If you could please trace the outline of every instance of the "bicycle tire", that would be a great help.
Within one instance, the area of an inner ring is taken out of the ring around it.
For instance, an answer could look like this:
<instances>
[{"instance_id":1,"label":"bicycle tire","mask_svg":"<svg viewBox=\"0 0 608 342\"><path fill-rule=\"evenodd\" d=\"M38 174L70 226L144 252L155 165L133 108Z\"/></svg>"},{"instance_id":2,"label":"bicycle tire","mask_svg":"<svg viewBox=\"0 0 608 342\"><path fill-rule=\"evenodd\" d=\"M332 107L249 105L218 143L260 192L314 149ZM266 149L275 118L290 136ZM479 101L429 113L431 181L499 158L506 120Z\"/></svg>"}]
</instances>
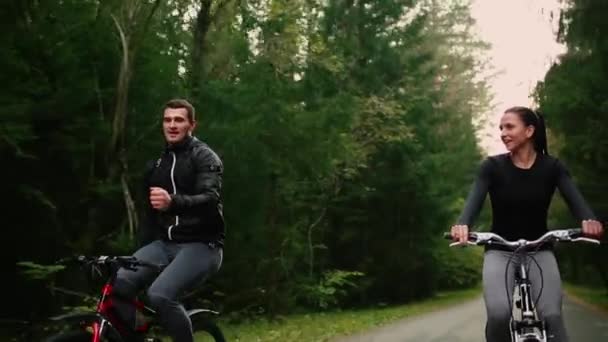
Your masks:
<instances>
[{"instance_id":1,"label":"bicycle tire","mask_svg":"<svg viewBox=\"0 0 608 342\"><path fill-rule=\"evenodd\" d=\"M74 331L64 332L53 335L49 337L44 340L46 342L80 342L91 341L91 333L86 331Z\"/></svg>"},{"instance_id":2,"label":"bicycle tire","mask_svg":"<svg viewBox=\"0 0 608 342\"><path fill-rule=\"evenodd\" d=\"M92 341L92 336L91 332L82 330L75 330L77 331L72 331L59 333L51 336L44 340L44 342L88 342ZM120 342L110 338L105 337L100 340L103 342Z\"/></svg>"},{"instance_id":3,"label":"bicycle tire","mask_svg":"<svg viewBox=\"0 0 608 342\"><path fill-rule=\"evenodd\" d=\"M195 337L195 341L208 342L206 341L223 342L227 342L220 328L214 321L204 315L199 317L195 316L191 317L194 337Z\"/></svg>"}]
</instances>

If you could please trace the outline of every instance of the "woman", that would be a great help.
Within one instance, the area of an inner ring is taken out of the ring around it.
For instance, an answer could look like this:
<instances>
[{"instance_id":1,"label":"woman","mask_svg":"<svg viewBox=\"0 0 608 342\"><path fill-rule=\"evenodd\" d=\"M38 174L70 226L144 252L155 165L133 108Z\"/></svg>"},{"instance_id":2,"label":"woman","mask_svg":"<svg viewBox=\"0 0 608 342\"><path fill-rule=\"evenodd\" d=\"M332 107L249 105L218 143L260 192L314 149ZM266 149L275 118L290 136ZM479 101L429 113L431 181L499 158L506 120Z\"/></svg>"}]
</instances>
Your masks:
<instances>
[{"instance_id":1,"label":"woman","mask_svg":"<svg viewBox=\"0 0 608 342\"><path fill-rule=\"evenodd\" d=\"M467 242L469 228L480 211L486 196L489 191L492 208L492 231L509 240L526 239L537 239L547 231L547 213L554 191L558 188L573 214L582 221L582 229L586 236L599 238L603 232L603 227L597 220L571 179L567 170L559 160L548 155L545 123L541 115L526 107L513 107L505 111L500 122L501 138L509 153L488 157L482 164L457 225L452 226L451 233L454 241ZM509 267L508 288L505 288L505 269L513 252L493 245L487 248L484 256L483 277L484 297L487 313L486 338L488 342L511 342L508 324L511 316L508 298L504 298L507 291L511 294L513 286L514 267ZM568 340L561 314L561 301L562 295L560 275L551 245L547 245L533 256L542 270L542 281L539 267L530 267L530 277L533 284L534 298L538 298L541 281L544 286L537 307L539 313L547 324L549 342L563 342Z\"/></svg>"}]
</instances>

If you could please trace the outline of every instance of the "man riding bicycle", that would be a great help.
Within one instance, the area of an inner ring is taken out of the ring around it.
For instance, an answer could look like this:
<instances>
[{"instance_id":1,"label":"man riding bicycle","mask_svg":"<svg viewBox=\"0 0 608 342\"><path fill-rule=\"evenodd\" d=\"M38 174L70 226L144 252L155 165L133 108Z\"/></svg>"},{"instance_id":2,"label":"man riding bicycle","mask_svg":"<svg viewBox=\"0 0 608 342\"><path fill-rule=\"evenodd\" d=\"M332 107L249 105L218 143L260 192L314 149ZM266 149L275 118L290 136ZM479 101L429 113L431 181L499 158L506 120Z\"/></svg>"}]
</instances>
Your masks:
<instances>
[{"instance_id":1,"label":"man riding bicycle","mask_svg":"<svg viewBox=\"0 0 608 342\"><path fill-rule=\"evenodd\" d=\"M547 148L546 130L543 117L527 107L514 107L506 110L500 121L501 138L509 153L488 157L482 164L457 225L452 226L451 235L454 240L464 243L469 239L469 228L481 210L486 194L490 194L492 209L492 231L508 240L535 240L547 232L547 213L554 192L557 187L574 215L582 221L583 233L590 237L601 237L603 228L572 181L564 165L557 159L548 155ZM505 270L512 259L513 250L498 244L487 246L484 256L483 277L484 297L487 313L486 338L488 342L511 342L509 323L511 316L510 302L505 299L505 294L512 295L515 267L509 267L505 284ZM539 298L537 307L540 315L547 325L549 341L564 342L568 340L561 312L562 291L559 270L551 245L547 243L534 253L535 267L530 267L530 280L536 291L533 298ZM541 283L545 285L540 296Z\"/></svg>"},{"instance_id":2,"label":"man riding bicycle","mask_svg":"<svg viewBox=\"0 0 608 342\"><path fill-rule=\"evenodd\" d=\"M211 148L192 135L196 124L194 108L187 100L175 99L166 103L163 111L162 126L166 145L159 158L146 169L144 184L148 198L144 220L140 229L143 246L134 253L135 258L144 262L167 266L160 274L152 268L141 267L135 270L120 269L114 284L115 302L121 317L132 327L135 323L135 314L133 306L126 303L125 299L134 298L138 292L148 286L147 295L151 305L158 314L160 323L175 342L193 342L191 322L184 308L178 300L179 296L219 270L222 261L225 232L221 196L223 166L221 160Z\"/></svg>"}]
</instances>

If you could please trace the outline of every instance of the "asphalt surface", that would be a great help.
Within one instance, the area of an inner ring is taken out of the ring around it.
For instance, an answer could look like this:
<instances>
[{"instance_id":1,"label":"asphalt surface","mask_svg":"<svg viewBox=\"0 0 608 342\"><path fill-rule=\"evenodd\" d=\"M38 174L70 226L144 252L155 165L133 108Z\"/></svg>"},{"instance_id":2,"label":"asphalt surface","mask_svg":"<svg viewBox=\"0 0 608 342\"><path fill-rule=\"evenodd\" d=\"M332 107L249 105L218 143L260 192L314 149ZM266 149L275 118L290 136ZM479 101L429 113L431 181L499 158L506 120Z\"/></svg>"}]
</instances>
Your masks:
<instances>
[{"instance_id":1,"label":"asphalt surface","mask_svg":"<svg viewBox=\"0 0 608 342\"><path fill-rule=\"evenodd\" d=\"M466 342L485 342L483 334L486 317L483 301L481 297L453 307L412 318L405 319L361 334L339 338L334 342ZM565 298L563 313L570 338L570 342L608 342L608 315L582 304L572 299Z\"/></svg>"}]
</instances>

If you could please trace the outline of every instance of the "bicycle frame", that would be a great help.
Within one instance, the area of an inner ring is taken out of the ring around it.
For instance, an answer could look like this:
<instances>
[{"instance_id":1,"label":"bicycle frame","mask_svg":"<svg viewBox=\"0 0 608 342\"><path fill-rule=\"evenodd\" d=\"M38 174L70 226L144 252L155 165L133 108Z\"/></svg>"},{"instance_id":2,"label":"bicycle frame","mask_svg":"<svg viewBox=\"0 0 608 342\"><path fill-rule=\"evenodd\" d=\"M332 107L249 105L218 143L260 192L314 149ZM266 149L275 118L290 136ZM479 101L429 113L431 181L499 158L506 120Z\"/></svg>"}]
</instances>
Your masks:
<instances>
[{"instance_id":1,"label":"bicycle frame","mask_svg":"<svg viewBox=\"0 0 608 342\"><path fill-rule=\"evenodd\" d=\"M109 319L97 312L91 312L89 313L75 313L55 316L50 318L51 321L58 322L69 322L74 325L78 325L85 329L90 330L93 342L99 342L104 333L105 334L114 340L119 341L123 340L122 336L118 330L111 324Z\"/></svg>"},{"instance_id":2,"label":"bicycle frame","mask_svg":"<svg viewBox=\"0 0 608 342\"><path fill-rule=\"evenodd\" d=\"M148 333L152 325L152 318L155 317L156 312L147 306L137 298L132 300L124 301L134 307L137 318L145 317L147 319L136 319L136 325L131 327L117 315L114 302L116 297L113 291L113 284L116 277L116 271L110 271L110 275L102 287L94 311L81 313L73 313L55 316L50 318L51 321L58 322L60 321L72 323L91 333L92 342L100 342L105 335L113 341L123 341L138 333L143 334ZM101 264L107 261L101 256L98 262ZM107 267L115 267L110 262Z\"/></svg>"},{"instance_id":3,"label":"bicycle frame","mask_svg":"<svg viewBox=\"0 0 608 342\"><path fill-rule=\"evenodd\" d=\"M512 311L510 326L511 338L513 342L547 342L545 325L544 321L539 319L532 297L532 285L529 279L525 262L527 258L524 253L521 257L515 277L515 282L513 296L513 311L517 310L518 316L517 318Z\"/></svg>"},{"instance_id":4,"label":"bicycle frame","mask_svg":"<svg viewBox=\"0 0 608 342\"><path fill-rule=\"evenodd\" d=\"M92 336L92 342L100 342L102 336L107 336L116 341L122 341L127 336L137 333L147 333L150 327L150 322L146 321L140 323L133 329L126 326L126 323L119 319L113 311L112 287L111 280L108 280L103 287L97 303L95 311L86 313L75 313L67 314L51 317L51 321L61 321L74 323L91 332ZM132 303L136 311L136 315L144 314L146 316L151 316L155 314L153 310L147 307L140 301L136 299Z\"/></svg>"}]
</instances>

